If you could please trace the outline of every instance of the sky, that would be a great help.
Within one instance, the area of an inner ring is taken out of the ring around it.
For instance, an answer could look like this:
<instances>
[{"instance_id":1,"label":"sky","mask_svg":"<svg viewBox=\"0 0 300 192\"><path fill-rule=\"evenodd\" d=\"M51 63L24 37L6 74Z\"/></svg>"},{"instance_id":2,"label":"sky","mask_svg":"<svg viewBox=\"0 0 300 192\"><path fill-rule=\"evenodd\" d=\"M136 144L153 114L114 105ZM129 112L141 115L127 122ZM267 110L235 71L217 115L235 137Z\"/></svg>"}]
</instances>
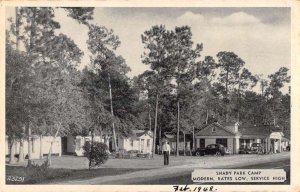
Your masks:
<instances>
[{"instance_id":1,"label":"sky","mask_svg":"<svg viewBox=\"0 0 300 192\"><path fill-rule=\"evenodd\" d=\"M141 39L141 35L145 31L150 29L154 25L165 25L167 29L171 30L178 26L187 25L191 27L194 43L203 43L203 50L201 53L201 59L208 55L213 56L216 60L216 54L220 51L232 51L245 61L245 67L255 74L263 74L264 77L275 72L281 67L291 68L291 45L290 8L215 8L96 8L94 12L94 23L105 26L106 28L113 29L114 33L120 37L121 44L116 52L124 57L127 63L131 68L130 77L140 74L149 67L142 63L141 58L144 48ZM55 9L55 18L61 25L61 29L56 33L64 33L74 40L77 45L84 53L81 64L81 68L89 63L89 52L86 44L88 28L69 18L63 9ZM13 8L7 9L7 17L13 16Z\"/></svg>"}]
</instances>

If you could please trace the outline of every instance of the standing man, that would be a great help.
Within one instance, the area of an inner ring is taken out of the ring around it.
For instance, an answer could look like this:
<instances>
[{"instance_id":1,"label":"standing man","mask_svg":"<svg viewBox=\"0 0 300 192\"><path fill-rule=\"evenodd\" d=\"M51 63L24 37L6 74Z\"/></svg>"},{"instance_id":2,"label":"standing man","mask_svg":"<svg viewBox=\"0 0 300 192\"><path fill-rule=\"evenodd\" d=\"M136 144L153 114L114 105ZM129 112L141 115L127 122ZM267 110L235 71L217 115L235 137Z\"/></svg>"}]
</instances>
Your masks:
<instances>
[{"instance_id":1,"label":"standing man","mask_svg":"<svg viewBox=\"0 0 300 192\"><path fill-rule=\"evenodd\" d=\"M169 160L170 150L170 146L167 141L165 141L162 147L162 149L164 156L164 165L169 165Z\"/></svg>"}]
</instances>

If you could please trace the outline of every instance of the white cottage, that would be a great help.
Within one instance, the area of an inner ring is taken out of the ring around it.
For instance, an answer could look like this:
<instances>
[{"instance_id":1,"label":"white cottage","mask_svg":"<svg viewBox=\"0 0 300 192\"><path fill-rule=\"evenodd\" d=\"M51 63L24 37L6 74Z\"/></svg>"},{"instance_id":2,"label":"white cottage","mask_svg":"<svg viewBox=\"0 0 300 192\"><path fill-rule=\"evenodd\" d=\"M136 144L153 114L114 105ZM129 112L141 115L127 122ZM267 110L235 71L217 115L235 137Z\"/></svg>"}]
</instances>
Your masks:
<instances>
[{"instance_id":1,"label":"white cottage","mask_svg":"<svg viewBox=\"0 0 300 192\"><path fill-rule=\"evenodd\" d=\"M132 150L136 150L142 153L151 153L152 151L153 140L153 136L152 131L144 130L133 130L133 135L129 137L119 137L118 140L118 145L119 149L122 149L128 151Z\"/></svg>"},{"instance_id":2,"label":"white cottage","mask_svg":"<svg viewBox=\"0 0 300 192\"><path fill-rule=\"evenodd\" d=\"M288 138L284 137L282 137L281 142L281 146L282 150L286 151L288 146L290 146L290 140Z\"/></svg>"},{"instance_id":3,"label":"white cottage","mask_svg":"<svg viewBox=\"0 0 300 192\"><path fill-rule=\"evenodd\" d=\"M69 136L62 137L62 153L68 155L84 156L83 155L83 147L86 142L90 142L92 139L93 138L89 135L90 136L79 136L81 135L73 136L69 135ZM106 135L102 135L102 139L101 136L94 136L93 141L98 142L102 142L108 145L109 147L109 140L107 136Z\"/></svg>"},{"instance_id":4,"label":"white cottage","mask_svg":"<svg viewBox=\"0 0 300 192\"><path fill-rule=\"evenodd\" d=\"M48 155L52 141L54 141L52 147L52 155L59 156L61 156L61 137L56 137L55 140L53 136L46 136L32 135L31 141L32 145L30 151L31 149L31 155L32 159L38 159L44 156ZM15 140L12 150L15 155L18 155L20 151L20 142ZM8 136L6 136L5 141L5 152L6 156L10 156L10 152L8 140ZM25 158L28 154L28 141L24 139L23 144L23 148L24 156Z\"/></svg>"}]
</instances>

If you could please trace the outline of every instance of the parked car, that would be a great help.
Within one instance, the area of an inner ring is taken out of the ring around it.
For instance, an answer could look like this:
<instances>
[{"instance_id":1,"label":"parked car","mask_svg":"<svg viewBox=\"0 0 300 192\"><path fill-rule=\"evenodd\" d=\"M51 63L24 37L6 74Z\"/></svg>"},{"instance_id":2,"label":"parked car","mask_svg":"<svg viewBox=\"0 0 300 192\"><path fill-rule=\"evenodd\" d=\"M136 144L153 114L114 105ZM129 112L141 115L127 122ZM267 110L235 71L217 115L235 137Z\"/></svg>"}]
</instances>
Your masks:
<instances>
[{"instance_id":1,"label":"parked car","mask_svg":"<svg viewBox=\"0 0 300 192\"><path fill-rule=\"evenodd\" d=\"M262 150L262 144L260 143L252 143L252 145L251 145L249 153L257 153Z\"/></svg>"},{"instance_id":2,"label":"parked car","mask_svg":"<svg viewBox=\"0 0 300 192\"><path fill-rule=\"evenodd\" d=\"M222 156L220 155L224 156L227 153L229 153L227 148L220 144L211 144L209 145L208 145L204 148L199 148L194 151L194 155L197 156L211 155Z\"/></svg>"},{"instance_id":3,"label":"parked car","mask_svg":"<svg viewBox=\"0 0 300 192\"><path fill-rule=\"evenodd\" d=\"M239 150L239 154L250 154L251 152L249 148L245 147L241 147Z\"/></svg>"}]
</instances>

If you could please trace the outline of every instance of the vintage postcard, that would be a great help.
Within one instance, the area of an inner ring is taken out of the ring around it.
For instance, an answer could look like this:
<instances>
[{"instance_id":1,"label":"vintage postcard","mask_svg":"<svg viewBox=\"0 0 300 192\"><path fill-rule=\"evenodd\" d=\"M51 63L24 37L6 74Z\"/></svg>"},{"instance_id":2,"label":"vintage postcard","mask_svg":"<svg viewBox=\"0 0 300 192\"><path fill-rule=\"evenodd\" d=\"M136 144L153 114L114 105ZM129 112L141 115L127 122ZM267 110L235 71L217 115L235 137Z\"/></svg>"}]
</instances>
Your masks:
<instances>
[{"instance_id":1,"label":"vintage postcard","mask_svg":"<svg viewBox=\"0 0 300 192\"><path fill-rule=\"evenodd\" d=\"M300 191L299 144L299 119L297 115L299 111L299 67L297 63L297 48L299 23L297 1L242 1L189 1L144 2L136 1L21 1L2 1L1 6L1 22L2 88L2 113L1 151L3 167L1 191L37 190L50 191L194 191Z\"/></svg>"}]
</instances>

